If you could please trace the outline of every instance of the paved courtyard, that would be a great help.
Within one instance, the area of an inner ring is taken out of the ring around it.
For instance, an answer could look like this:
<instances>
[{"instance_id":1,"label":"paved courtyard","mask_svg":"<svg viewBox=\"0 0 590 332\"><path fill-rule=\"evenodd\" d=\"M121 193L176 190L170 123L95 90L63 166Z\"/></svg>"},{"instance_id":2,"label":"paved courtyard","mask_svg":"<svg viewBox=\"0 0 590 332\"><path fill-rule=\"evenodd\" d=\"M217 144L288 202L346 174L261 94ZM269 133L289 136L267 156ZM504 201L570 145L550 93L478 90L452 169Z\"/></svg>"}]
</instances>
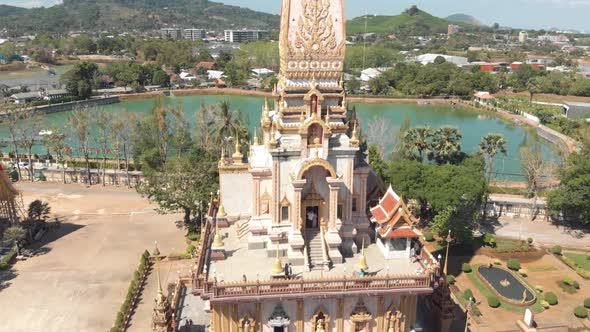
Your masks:
<instances>
[{"instance_id":1,"label":"paved courtyard","mask_svg":"<svg viewBox=\"0 0 590 332\"><path fill-rule=\"evenodd\" d=\"M61 229L46 236L38 246L40 255L15 264L12 271L0 272L0 332L71 331L106 331L112 326L142 252L146 249L152 250L157 239L161 253L184 251L186 244L183 237L183 232L176 227L175 221L181 218L176 215L160 215L154 212L154 207L131 190L94 187L90 189L75 185L38 184L22 183L16 187L23 192L25 206L35 198L50 202L52 214L65 221ZM153 294L145 294L148 299L153 298Z\"/></svg>"}]
</instances>

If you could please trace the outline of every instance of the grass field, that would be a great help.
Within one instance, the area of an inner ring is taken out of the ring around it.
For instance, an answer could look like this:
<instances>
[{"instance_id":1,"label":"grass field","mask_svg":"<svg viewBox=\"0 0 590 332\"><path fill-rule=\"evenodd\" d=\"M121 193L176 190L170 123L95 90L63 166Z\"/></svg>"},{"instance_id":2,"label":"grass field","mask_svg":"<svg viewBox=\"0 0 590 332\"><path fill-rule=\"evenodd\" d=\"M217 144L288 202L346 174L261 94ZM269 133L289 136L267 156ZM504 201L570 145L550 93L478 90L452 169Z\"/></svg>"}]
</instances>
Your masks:
<instances>
[{"instance_id":1,"label":"grass field","mask_svg":"<svg viewBox=\"0 0 590 332\"><path fill-rule=\"evenodd\" d=\"M590 271L590 262L589 255L584 254L570 253L568 252L563 255L574 261L577 266L585 270Z\"/></svg>"}]
</instances>

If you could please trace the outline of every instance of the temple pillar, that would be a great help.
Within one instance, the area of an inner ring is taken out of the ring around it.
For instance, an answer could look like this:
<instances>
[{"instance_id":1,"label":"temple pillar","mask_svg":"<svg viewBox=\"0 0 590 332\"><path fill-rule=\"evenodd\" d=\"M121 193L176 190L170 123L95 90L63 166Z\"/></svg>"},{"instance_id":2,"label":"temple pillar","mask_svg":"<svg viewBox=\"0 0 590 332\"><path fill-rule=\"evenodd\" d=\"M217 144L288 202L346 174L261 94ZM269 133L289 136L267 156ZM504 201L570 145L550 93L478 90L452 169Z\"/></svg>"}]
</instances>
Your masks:
<instances>
[{"instance_id":1,"label":"temple pillar","mask_svg":"<svg viewBox=\"0 0 590 332\"><path fill-rule=\"evenodd\" d=\"M337 332L344 332L344 299L342 298L338 298L337 301Z\"/></svg>"},{"instance_id":2,"label":"temple pillar","mask_svg":"<svg viewBox=\"0 0 590 332\"><path fill-rule=\"evenodd\" d=\"M378 309L376 322L377 326L377 331L385 331L386 326L385 323L385 300L383 296L379 296L377 300L378 304Z\"/></svg>"},{"instance_id":3,"label":"temple pillar","mask_svg":"<svg viewBox=\"0 0 590 332\"><path fill-rule=\"evenodd\" d=\"M340 235L339 228L336 222L337 218L338 194L340 186L343 185L343 180L339 179L332 179L328 178L327 181L330 189L329 206L329 217L328 226L325 232L325 239L328 246L328 254L332 262L336 264L339 264L343 262L343 257L340 248L342 243L342 239Z\"/></svg>"},{"instance_id":4,"label":"temple pillar","mask_svg":"<svg viewBox=\"0 0 590 332\"><path fill-rule=\"evenodd\" d=\"M280 170L280 164L277 158L273 157L273 165L272 188L272 198L271 202L272 208L271 214L272 218L272 225L278 225L280 221L280 181L281 177Z\"/></svg>"},{"instance_id":5,"label":"temple pillar","mask_svg":"<svg viewBox=\"0 0 590 332\"><path fill-rule=\"evenodd\" d=\"M263 332L262 310L262 304L261 302L257 302L256 305L256 325L255 323L256 328L256 332Z\"/></svg>"},{"instance_id":6,"label":"temple pillar","mask_svg":"<svg viewBox=\"0 0 590 332\"><path fill-rule=\"evenodd\" d=\"M302 231L302 215L301 206L302 192L307 180L303 179L304 180L294 180L292 183L294 190L294 200L292 203L292 208L291 217L292 227L288 237L289 246L288 247L288 252L289 262L295 265L304 265L305 259L303 253L303 249L305 244L301 229Z\"/></svg>"},{"instance_id":7,"label":"temple pillar","mask_svg":"<svg viewBox=\"0 0 590 332\"><path fill-rule=\"evenodd\" d=\"M260 215L260 182L261 178L258 176L253 176L253 188L252 192L253 196L252 199L253 207L252 211L253 217L261 216Z\"/></svg>"},{"instance_id":8,"label":"temple pillar","mask_svg":"<svg viewBox=\"0 0 590 332\"><path fill-rule=\"evenodd\" d=\"M238 304L237 303L232 305L232 322L231 326L232 332L237 332L238 330L239 323L239 319Z\"/></svg>"},{"instance_id":9,"label":"temple pillar","mask_svg":"<svg viewBox=\"0 0 590 332\"><path fill-rule=\"evenodd\" d=\"M301 298L301 300L297 300L297 312L296 331L299 332L304 332L304 302Z\"/></svg>"}]
</instances>

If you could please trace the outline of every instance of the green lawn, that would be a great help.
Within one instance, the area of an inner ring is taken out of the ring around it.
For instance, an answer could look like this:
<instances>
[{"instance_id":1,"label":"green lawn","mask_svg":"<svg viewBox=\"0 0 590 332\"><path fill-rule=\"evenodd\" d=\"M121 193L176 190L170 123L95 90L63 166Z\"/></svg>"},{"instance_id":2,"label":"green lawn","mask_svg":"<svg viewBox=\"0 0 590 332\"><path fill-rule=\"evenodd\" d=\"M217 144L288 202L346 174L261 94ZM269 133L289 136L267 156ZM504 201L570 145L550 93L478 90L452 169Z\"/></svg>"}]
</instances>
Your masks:
<instances>
[{"instance_id":1,"label":"green lawn","mask_svg":"<svg viewBox=\"0 0 590 332\"><path fill-rule=\"evenodd\" d=\"M589 256L585 254L581 254L571 253L568 252L563 255L575 262L576 265L581 268L585 270L590 271L590 259L588 259Z\"/></svg>"},{"instance_id":2,"label":"green lawn","mask_svg":"<svg viewBox=\"0 0 590 332\"><path fill-rule=\"evenodd\" d=\"M520 252L527 252L535 249L529 245L528 242L524 241L504 239L497 239L496 246L493 250L499 253Z\"/></svg>"},{"instance_id":3,"label":"green lawn","mask_svg":"<svg viewBox=\"0 0 590 332\"><path fill-rule=\"evenodd\" d=\"M492 296L496 296L480 278L478 277L476 272L480 265L474 265L472 272L466 274L470 280L476 287L486 298L482 299L475 299L483 305L487 306L487 301L487 297ZM501 305L498 309L504 309L513 312L520 313L524 313L526 307L521 307L510 304L506 302L499 298ZM531 310L535 313L539 313L544 310L540 304L540 299L542 296L537 292L536 294L537 298L536 302L531 306ZM535 289L532 287L527 284L531 289Z\"/></svg>"}]
</instances>

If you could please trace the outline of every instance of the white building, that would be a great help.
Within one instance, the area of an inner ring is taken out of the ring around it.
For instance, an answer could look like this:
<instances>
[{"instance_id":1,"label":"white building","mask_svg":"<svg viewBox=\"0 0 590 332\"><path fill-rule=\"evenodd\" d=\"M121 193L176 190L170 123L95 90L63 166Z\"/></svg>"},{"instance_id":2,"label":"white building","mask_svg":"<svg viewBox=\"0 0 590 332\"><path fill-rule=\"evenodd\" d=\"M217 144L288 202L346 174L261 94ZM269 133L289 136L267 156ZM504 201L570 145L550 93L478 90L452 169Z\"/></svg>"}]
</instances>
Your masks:
<instances>
[{"instance_id":1,"label":"white building","mask_svg":"<svg viewBox=\"0 0 590 332\"><path fill-rule=\"evenodd\" d=\"M182 35L182 29L180 28L162 28L160 29L161 37L164 39L170 38L171 39L180 39Z\"/></svg>"},{"instance_id":2,"label":"white building","mask_svg":"<svg viewBox=\"0 0 590 332\"><path fill-rule=\"evenodd\" d=\"M526 31L520 31L518 37L519 42L524 44L528 39L528 32Z\"/></svg>"},{"instance_id":3,"label":"white building","mask_svg":"<svg viewBox=\"0 0 590 332\"><path fill-rule=\"evenodd\" d=\"M447 62L451 62L460 67L469 63L468 59L465 57L445 55L443 54L423 54L423 55L416 56L415 61L420 63L424 65L432 63L439 57L443 57Z\"/></svg>"},{"instance_id":4,"label":"white building","mask_svg":"<svg viewBox=\"0 0 590 332\"><path fill-rule=\"evenodd\" d=\"M223 77L224 73L223 71L211 70L207 70L208 80L215 80L220 79Z\"/></svg>"},{"instance_id":5,"label":"white building","mask_svg":"<svg viewBox=\"0 0 590 332\"><path fill-rule=\"evenodd\" d=\"M202 29L198 29L192 28L190 29L184 29L184 39L193 40L191 41L199 40L203 40L207 37L206 30Z\"/></svg>"},{"instance_id":6,"label":"white building","mask_svg":"<svg viewBox=\"0 0 590 332\"><path fill-rule=\"evenodd\" d=\"M368 68L362 71L361 70L361 74L360 78L362 82L368 82L368 81L377 77L381 75L382 71L380 69L374 68Z\"/></svg>"},{"instance_id":7,"label":"white building","mask_svg":"<svg viewBox=\"0 0 590 332\"><path fill-rule=\"evenodd\" d=\"M225 41L232 43L237 43L267 39L270 35L268 31L264 30L251 30L246 29L242 30L224 30Z\"/></svg>"},{"instance_id":8,"label":"white building","mask_svg":"<svg viewBox=\"0 0 590 332\"><path fill-rule=\"evenodd\" d=\"M262 78L274 75L275 73L273 70L265 68L256 68L251 70L252 74L257 77Z\"/></svg>"}]
</instances>

